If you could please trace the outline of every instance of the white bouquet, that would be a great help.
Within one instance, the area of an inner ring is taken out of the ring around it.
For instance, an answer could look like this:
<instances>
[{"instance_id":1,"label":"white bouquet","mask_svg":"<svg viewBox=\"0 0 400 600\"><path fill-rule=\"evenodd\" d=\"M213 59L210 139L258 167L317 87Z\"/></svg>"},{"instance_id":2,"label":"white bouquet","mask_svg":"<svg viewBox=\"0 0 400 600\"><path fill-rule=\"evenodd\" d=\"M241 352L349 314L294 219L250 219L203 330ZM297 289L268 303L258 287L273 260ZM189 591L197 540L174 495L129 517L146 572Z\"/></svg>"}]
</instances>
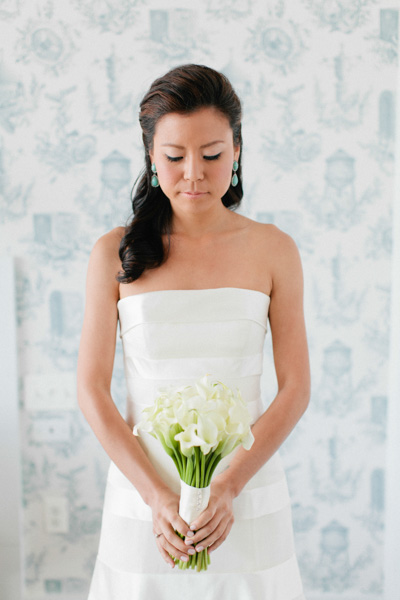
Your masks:
<instances>
[{"instance_id":1,"label":"white bouquet","mask_svg":"<svg viewBox=\"0 0 400 600\"><path fill-rule=\"evenodd\" d=\"M209 382L206 375L193 385L160 391L153 406L143 410L143 419L134 428L133 432L136 436L141 432L147 432L160 441L168 455L174 460L181 480L181 490L179 514L189 524L207 507L210 493L211 478L220 460L241 444L248 450L252 446L254 439L250 426L251 418L246 405L239 391L235 394L229 387L218 381ZM198 571L207 569L210 559L206 549L188 558L188 563L174 559L180 568L197 568Z\"/></svg>"}]
</instances>

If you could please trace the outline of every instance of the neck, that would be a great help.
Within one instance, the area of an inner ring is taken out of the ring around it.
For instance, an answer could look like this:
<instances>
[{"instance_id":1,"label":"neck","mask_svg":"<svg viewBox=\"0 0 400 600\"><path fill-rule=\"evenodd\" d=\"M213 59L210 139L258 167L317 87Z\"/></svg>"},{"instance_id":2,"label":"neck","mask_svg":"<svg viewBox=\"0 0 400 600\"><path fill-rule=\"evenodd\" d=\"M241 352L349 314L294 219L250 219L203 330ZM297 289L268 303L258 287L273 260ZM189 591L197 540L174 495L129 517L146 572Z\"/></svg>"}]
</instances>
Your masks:
<instances>
[{"instance_id":1,"label":"neck","mask_svg":"<svg viewBox=\"0 0 400 600\"><path fill-rule=\"evenodd\" d=\"M178 211L174 211L172 221L172 234L182 235L192 238L199 238L223 232L231 226L232 220L237 216L220 202L222 204L209 212L193 214L181 213Z\"/></svg>"}]
</instances>

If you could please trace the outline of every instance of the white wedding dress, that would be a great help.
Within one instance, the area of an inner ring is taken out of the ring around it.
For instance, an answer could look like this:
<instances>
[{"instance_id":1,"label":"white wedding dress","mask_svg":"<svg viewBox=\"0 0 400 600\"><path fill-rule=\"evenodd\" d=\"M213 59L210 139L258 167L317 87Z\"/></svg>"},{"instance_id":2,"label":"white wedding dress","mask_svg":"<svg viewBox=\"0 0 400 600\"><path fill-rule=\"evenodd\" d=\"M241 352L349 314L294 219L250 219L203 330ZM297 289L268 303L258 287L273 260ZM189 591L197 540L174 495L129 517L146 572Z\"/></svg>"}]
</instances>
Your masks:
<instances>
[{"instance_id":1,"label":"white wedding dress","mask_svg":"<svg viewBox=\"0 0 400 600\"><path fill-rule=\"evenodd\" d=\"M88 600L214 600L304 600L293 540L290 502L285 475L277 452L246 485L234 502L235 521L227 539L211 556L211 564L206 572L171 569L159 554L154 537L150 510L134 487L112 462L110 467L107 484L99 549ZM264 337L267 330L269 297L261 292L236 288L218 288L201 290L168 290L143 293L123 298L118 304L128 394L127 407L127 422L132 426L141 419L141 409L152 404L160 386L190 384L207 374L240 391L255 421L264 410L260 395L260 377L262 370ZM169 486L179 494L180 489L179 478L174 464L157 440L144 433L139 439L150 459ZM232 454L222 460L216 472L223 470L231 459Z\"/></svg>"}]
</instances>

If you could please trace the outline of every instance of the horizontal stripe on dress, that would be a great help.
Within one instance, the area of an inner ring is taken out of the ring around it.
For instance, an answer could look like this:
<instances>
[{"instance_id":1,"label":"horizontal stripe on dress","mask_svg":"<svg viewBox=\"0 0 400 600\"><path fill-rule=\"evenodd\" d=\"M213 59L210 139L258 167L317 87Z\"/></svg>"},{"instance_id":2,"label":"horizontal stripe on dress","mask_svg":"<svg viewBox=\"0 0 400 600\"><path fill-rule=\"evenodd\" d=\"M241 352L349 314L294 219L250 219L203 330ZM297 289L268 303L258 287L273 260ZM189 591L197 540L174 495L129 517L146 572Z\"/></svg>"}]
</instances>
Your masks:
<instances>
[{"instance_id":1,"label":"horizontal stripe on dress","mask_svg":"<svg viewBox=\"0 0 400 600\"><path fill-rule=\"evenodd\" d=\"M234 499L233 503L235 518L240 520L256 518L278 511L290 504L286 479L284 478L279 481L270 484L266 486L242 491L239 496ZM113 485L111 481L108 482L104 504L104 511L123 517L147 521L152 521L152 512L149 506L145 503L137 490L132 485L132 489L125 489Z\"/></svg>"},{"instance_id":2,"label":"horizontal stripe on dress","mask_svg":"<svg viewBox=\"0 0 400 600\"><path fill-rule=\"evenodd\" d=\"M159 598L166 600L175 600L186 598L193 600L219 600L227 598L231 600L305 600L300 576L296 558L294 554L285 561L268 569L251 572L229 573L212 573L212 564L206 572L198 573L192 570L182 571L177 568L171 569L165 565L168 572L157 574L128 573L114 570L98 558L96 564L92 587L87 600L152 600ZM223 546L216 552L223 552Z\"/></svg>"},{"instance_id":3,"label":"horizontal stripe on dress","mask_svg":"<svg viewBox=\"0 0 400 600\"><path fill-rule=\"evenodd\" d=\"M118 302L118 307L122 338L130 328L142 323L181 323L200 322L209 323L214 321L253 320L267 331L268 310L270 302L269 296L260 292L236 288L219 288L206 290L161 290L157 292L128 296Z\"/></svg>"},{"instance_id":4,"label":"horizontal stripe on dress","mask_svg":"<svg viewBox=\"0 0 400 600\"><path fill-rule=\"evenodd\" d=\"M125 357L125 367L126 379L139 377L145 379L182 379L182 374L184 374L186 380L191 378L195 380L207 374L212 370L212 375L219 378L223 381L222 377L241 377L261 374L263 367L263 356L261 352L256 354L240 357L215 357L193 358L181 357L177 358L155 359L141 357L140 359L136 359L129 356Z\"/></svg>"}]
</instances>

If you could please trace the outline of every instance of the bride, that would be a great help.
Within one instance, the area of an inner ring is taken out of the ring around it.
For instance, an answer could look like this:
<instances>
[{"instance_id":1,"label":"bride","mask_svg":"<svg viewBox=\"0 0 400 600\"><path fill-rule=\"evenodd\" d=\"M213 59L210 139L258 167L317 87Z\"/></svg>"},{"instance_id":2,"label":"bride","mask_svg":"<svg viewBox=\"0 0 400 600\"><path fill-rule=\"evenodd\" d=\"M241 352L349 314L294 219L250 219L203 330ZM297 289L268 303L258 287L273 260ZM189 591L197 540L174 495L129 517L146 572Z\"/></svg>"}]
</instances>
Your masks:
<instances>
[{"instance_id":1,"label":"bride","mask_svg":"<svg viewBox=\"0 0 400 600\"><path fill-rule=\"evenodd\" d=\"M155 81L141 102L139 119L143 134L145 169L137 185L132 201L134 215L127 227L119 227L102 236L95 245L89 261L85 313L78 362L78 400L83 413L111 460L106 491L100 544L89 596L90 600L163 600L187 597L209 600L225 597L241 600L299 600L304 597L294 548L289 497L278 449L308 407L310 388L309 362L303 312L303 281L299 253L292 239L273 225L258 223L234 212L243 195L241 160L241 104L227 78L206 66L186 65L174 69ZM249 452L239 447L213 478L209 505L194 523L186 523L178 514L180 480L154 440L132 436L133 425L139 421L143 407L153 404L159 386L192 382L207 373L234 387L239 387L253 417L254 444ZM118 319L122 336L128 394L126 419L121 418L110 393ZM266 411L260 397L263 341L268 324L271 332L278 391ZM212 556L211 565L205 574L175 569L175 558L184 561L205 547Z\"/></svg>"}]
</instances>

